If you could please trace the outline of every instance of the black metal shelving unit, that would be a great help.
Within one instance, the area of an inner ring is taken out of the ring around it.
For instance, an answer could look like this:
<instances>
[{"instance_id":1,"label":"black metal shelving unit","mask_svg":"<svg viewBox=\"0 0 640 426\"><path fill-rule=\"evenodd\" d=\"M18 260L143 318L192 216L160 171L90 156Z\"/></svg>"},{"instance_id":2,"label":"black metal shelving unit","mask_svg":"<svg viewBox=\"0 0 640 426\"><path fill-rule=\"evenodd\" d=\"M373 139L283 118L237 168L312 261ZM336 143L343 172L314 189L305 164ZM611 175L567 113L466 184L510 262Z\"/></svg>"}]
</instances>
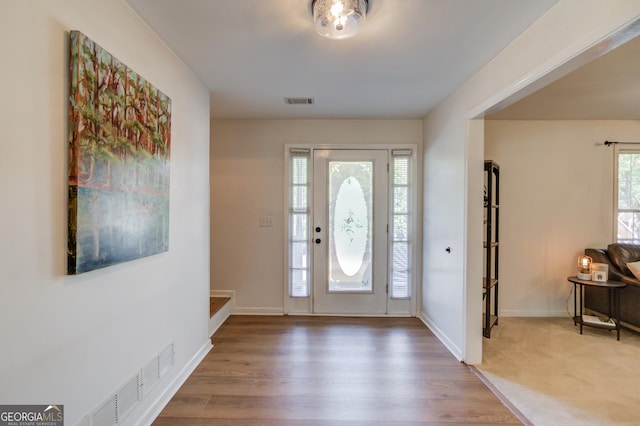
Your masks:
<instances>
[{"instance_id":1,"label":"black metal shelving unit","mask_svg":"<svg viewBox=\"0 0 640 426\"><path fill-rule=\"evenodd\" d=\"M484 225L485 236L483 246L485 259L483 279L484 310L483 321L483 335L487 338L491 338L491 330L493 326L498 324L499 269L499 192L500 166L494 161L488 160L484 162L485 182L484 207L485 220Z\"/></svg>"}]
</instances>

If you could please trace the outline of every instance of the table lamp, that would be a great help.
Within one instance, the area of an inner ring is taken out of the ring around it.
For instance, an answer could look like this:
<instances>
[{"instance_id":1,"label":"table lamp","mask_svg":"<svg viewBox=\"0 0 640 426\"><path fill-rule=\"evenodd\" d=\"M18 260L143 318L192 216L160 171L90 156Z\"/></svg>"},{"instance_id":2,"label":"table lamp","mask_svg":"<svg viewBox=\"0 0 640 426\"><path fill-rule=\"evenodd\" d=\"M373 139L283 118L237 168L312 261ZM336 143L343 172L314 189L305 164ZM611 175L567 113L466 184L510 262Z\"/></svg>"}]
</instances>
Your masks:
<instances>
[{"instance_id":1,"label":"table lamp","mask_svg":"<svg viewBox=\"0 0 640 426\"><path fill-rule=\"evenodd\" d=\"M591 280L591 271L592 257L583 255L578 257L578 271L577 278L584 280Z\"/></svg>"}]
</instances>

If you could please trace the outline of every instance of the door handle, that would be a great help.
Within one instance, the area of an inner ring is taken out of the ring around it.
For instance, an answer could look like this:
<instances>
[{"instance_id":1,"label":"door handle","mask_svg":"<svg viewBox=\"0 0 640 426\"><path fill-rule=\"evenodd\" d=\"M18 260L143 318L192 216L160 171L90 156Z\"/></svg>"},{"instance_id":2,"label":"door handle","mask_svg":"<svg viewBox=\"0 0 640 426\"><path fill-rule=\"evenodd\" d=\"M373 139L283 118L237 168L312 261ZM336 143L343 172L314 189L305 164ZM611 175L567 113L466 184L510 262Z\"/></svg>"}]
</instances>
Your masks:
<instances>
[{"instance_id":1,"label":"door handle","mask_svg":"<svg viewBox=\"0 0 640 426\"><path fill-rule=\"evenodd\" d=\"M316 227L315 230L315 232L321 232L321 228L320 227Z\"/></svg>"},{"instance_id":2,"label":"door handle","mask_svg":"<svg viewBox=\"0 0 640 426\"><path fill-rule=\"evenodd\" d=\"M320 238L316 238L315 241L316 244L320 244L321 243L321 239Z\"/></svg>"}]
</instances>

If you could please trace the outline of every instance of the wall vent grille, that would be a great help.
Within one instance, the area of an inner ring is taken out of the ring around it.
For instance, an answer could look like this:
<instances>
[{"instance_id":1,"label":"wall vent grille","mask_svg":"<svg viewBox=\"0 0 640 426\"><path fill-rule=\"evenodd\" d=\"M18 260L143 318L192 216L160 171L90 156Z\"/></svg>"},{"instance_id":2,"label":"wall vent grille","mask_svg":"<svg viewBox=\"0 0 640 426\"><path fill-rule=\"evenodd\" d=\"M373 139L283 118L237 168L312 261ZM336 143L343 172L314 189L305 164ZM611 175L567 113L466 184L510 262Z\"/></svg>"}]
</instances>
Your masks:
<instances>
[{"instance_id":1,"label":"wall vent grille","mask_svg":"<svg viewBox=\"0 0 640 426\"><path fill-rule=\"evenodd\" d=\"M314 98L296 97L285 97L284 99L286 104L289 105L312 105L316 102L314 102Z\"/></svg>"},{"instance_id":2,"label":"wall vent grille","mask_svg":"<svg viewBox=\"0 0 640 426\"><path fill-rule=\"evenodd\" d=\"M160 378L164 377L167 372L173 367L175 355L174 351L174 347L173 342L163 350L159 355L159 374Z\"/></svg>"},{"instance_id":3,"label":"wall vent grille","mask_svg":"<svg viewBox=\"0 0 640 426\"><path fill-rule=\"evenodd\" d=\"M149 393L152 388L173 368L175 361L175 352L174 343L172 342L150 361L138 371L136 375L129 380L118 392L111 396L97 409L92 413L81 420L78 426L115 426L122 423L126 416L144 399L144 395Z\"/></svg>"},{"instance_id":4,"label":"wall vent grille","mask_svg":"<svg viewBox=\"0 0 640 426\"><path fill-rule=\"evenodd\" d=\"M116 395L113 395L106 403L93 414L92 419L92 426L111 426L117 424L117 406Z\"/></svg>"},{"instance_id":5,"label":"wall vent grille","mask_svg":"<svg viewBox=\"0 0 640 426\"><path fill-rule=\"evenodd\" d=\"M120 421L141 401L140 382L140 374L138 374L116 394L116 399L118 411L117 414L118 421Z\"/></svg>"},{"instance_id":6,"label":"wall vent grille","mask_svg":"<svg viewBox=\"0 0 640 426\"><path fill-rule=\"evenodd\" d=\"M143 394L148 394L154 386L158 383L160 379L159 362L159 356L155 356L143 369L142 374L143 383Z\"/></svg>"}]
</instances>

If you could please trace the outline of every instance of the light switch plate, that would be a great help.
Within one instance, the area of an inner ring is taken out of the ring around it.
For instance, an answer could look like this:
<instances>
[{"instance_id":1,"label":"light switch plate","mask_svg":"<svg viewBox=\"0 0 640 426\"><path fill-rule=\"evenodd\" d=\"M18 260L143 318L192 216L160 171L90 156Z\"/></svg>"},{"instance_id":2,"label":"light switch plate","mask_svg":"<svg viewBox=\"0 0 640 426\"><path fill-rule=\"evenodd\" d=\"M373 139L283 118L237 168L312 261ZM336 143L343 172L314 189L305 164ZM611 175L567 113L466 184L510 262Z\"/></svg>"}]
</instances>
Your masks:
<instances>
[{"instance_id":1,"label":"light switch plate","mask_svg":"<svg viewBox=\"0 0 640 426\"><path fill-rule=\"evenodd\" d=\"M273 227L274 225L274 220L273 216L260 216L259 221L259 226L262 227Z\"/></svg>"}]
</instances>

